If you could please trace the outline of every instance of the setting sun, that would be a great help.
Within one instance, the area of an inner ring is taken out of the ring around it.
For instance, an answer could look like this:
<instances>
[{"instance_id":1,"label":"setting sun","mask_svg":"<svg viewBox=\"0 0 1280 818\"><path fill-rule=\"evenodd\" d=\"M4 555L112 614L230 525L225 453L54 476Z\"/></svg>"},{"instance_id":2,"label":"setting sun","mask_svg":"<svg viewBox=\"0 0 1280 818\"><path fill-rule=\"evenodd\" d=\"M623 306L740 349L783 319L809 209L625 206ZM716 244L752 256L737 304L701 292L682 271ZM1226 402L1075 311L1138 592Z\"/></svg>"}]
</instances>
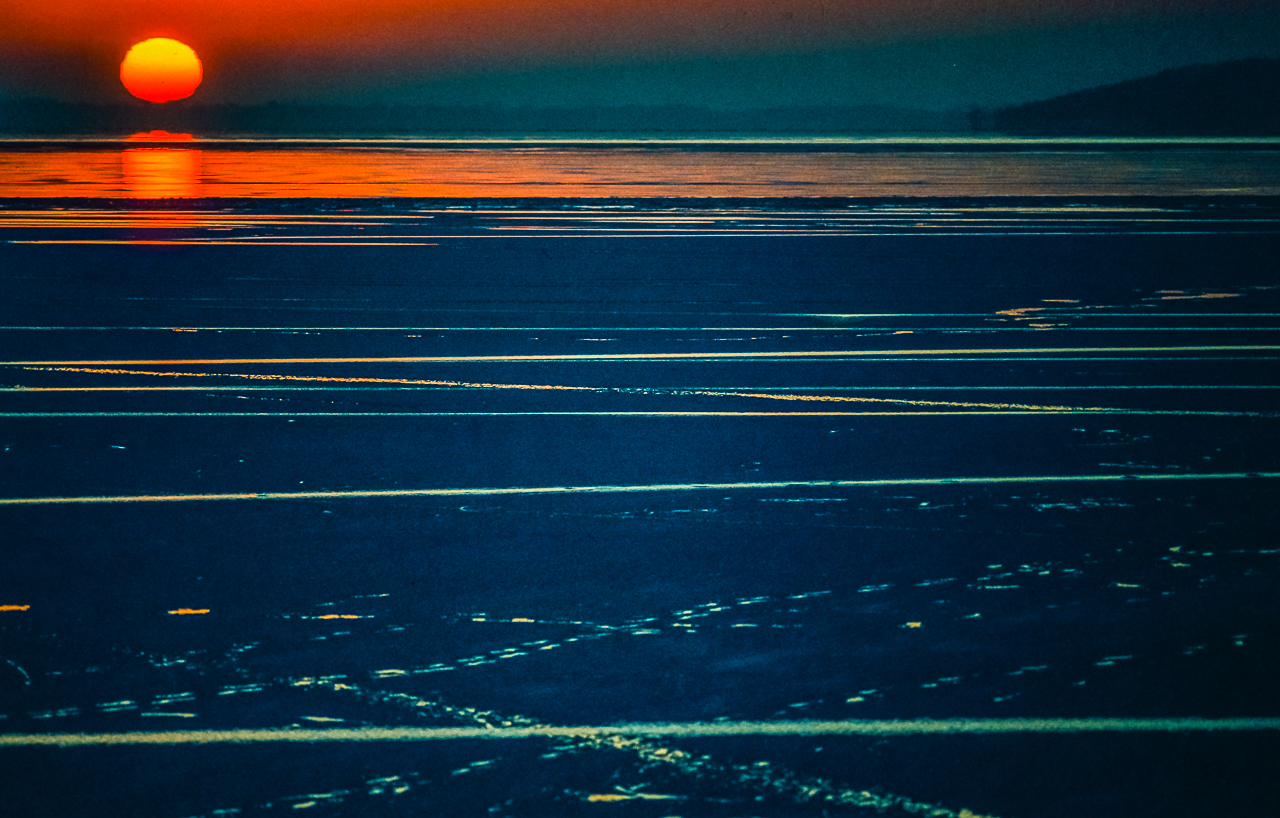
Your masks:
<instances>
[{"instance_id":1,"label":"setting sun","mask_svg":"<svg viewBox=\"0 0 1280 818\"><path fill-rule=\"evenodd\" d=\"M120 78L127 90L136 97L155 103L161 103L190 97L203 78L202 64L194 51L183 43L167 38L153 38L134 45L129 51L121 64Z\"/></svg>"}]
</instances>

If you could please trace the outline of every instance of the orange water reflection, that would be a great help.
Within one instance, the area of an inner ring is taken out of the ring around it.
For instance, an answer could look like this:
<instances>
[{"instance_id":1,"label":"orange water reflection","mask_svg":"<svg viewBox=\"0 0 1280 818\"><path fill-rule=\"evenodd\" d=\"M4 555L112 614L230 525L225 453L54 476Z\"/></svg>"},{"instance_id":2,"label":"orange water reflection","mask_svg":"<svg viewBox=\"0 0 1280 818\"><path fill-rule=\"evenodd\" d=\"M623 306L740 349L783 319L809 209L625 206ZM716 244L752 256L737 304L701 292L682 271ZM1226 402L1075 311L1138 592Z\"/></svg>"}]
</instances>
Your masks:
<instances>
[{"instance_id":1,"label":"orange water reflection","mask_svg":"<svg viewBox=\"0 0 1280 818\"><path fill-rule=\"evenodd\" d=\"M124 181L128 197L143 199L178 198L194 198L202 195L200 182L201 164L201 150L163 148L131 148L122 152L121 159Z\"/></svg>"},{"instance_id":2,"label":"orange water reflection","mask_svg":"<svg viewBox=\"0 0 1280 818\"><path fill-rule=\"evenodd\" d=\"M151 130L153 131L136 133L126 138L125 141L131 143L143 142L148 143L181 143L198 141L193 135L185 133L173 133L162 130Z\"/></svg>"},{"instance_id":3,"label":"orange water reflection","mask_svg":"<svg viewBox=\"0 0 1280 818\"><path fill-rule=\"evenodd\" d=\"M343 198L396 196L459 198L482 197L719 197L838 196L861 197L930 196L1280 195L1280 151L1257 150L1079 151L966 151L880 152L711 150L556 147L457 148L318 147L247 149L203 142L200 149L131 146L122 150L0 150L0 197L310 197ZM157 139L147 141L173 143L177 134Z\"/></svg>"},{"instance_id":4,"label":"orange water reflection","mask_svg":"<svg viewBox=\"0 0 1280 818\"><path fill-rule=\"evenodd\" d=\"M201 163L201 150L168 147L172 144L195 143L196 139L190 134L154 130L129 136L125 141L130 144L144 144L148 147L128 147L121 154L121 168L126 197L142 199L193 198L203 196L200 185Z\"/></svg>"}]
</instances>

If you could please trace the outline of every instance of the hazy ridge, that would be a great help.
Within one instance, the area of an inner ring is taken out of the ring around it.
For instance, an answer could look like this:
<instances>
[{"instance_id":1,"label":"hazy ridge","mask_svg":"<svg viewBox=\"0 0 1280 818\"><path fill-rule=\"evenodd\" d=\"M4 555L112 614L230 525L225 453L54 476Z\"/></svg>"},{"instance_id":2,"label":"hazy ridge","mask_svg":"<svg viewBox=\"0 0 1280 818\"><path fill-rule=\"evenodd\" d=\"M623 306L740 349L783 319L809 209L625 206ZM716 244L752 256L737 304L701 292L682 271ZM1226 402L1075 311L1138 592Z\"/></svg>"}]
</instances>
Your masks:
<instances>
[{"instance_id":1,"label":"hazy ridge","mask_svg":"<svg viewBox=\"0 0 1280 818\"><path fill-rule=\"evenodd\" d=\"M52 134L116 134L159 129L213 135L459 135L589 133L604 134L739 133L792 134L869 133L931 133L969 130L963 111L942 112L900 109L887 106L828 107L792 107L751 110L721 110L688 106L625 106L570 108L506 108L497 106L335 105L277 103L261 105L205 105L176 103L161 107L144 103L102 105L35 99L0 101L0 133L35 135Z\"/></svg>"},{"instance_id":2,"label":"hazy ridge","mask_svg":"<svg viewBox=\"0 0 1280 818\"><path fill-rule=\"evenodd\" d=\"M1197 65L1165 71L1152 76L1085 90L1046 100L1001 108L974 116L978 126L1001 133L1024 135L1208 136L1260 136L1280 134L1280 59L1250 59L1211 65Z\"/></svg>"}]
</instances>

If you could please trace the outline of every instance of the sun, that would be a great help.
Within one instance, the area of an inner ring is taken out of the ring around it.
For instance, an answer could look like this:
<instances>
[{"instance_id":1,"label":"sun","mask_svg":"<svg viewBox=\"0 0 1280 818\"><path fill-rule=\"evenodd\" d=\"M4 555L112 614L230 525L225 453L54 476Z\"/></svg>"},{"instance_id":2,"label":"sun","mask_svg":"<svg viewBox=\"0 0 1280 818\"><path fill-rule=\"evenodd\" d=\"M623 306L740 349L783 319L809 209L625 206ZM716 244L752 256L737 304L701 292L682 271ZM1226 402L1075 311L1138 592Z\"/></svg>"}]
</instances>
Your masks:
<instances>
[{"instance_id":1,"label":"sun","mask_svg":"<svg viewBox=\"0 0 1280 818\"><path fill-rule=\"evenodd\" d=\"M136 44L129 50L121 64L120 77L126 89L136 97L155 103L162 103L185 98L191 96L203 78L202 64L195 52L188 46L176 40L165 38L152 38Z\"/></svg>"}]
</instances>

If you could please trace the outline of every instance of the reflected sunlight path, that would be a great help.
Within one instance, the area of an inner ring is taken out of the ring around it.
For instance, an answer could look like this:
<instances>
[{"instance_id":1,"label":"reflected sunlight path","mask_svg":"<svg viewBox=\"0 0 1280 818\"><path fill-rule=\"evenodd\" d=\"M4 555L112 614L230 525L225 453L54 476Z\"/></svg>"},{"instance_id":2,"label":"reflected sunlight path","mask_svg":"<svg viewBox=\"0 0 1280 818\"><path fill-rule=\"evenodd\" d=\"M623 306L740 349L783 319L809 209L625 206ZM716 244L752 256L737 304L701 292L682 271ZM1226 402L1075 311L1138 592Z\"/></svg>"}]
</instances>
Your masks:
<instances>
[{"instance_id":1,"label":"reflected sunlight path","mask_svg":"<svg viewBox=\"0 0 1280 818\"><path fill-rule=\"evenodd\" d=\"M936 720L855 720L829 721L646 723L599 726L554 726L419 728L248 729L150 732L18 734L0 735L0 747L49 746L157 745L345 741L349 742L412 741L469 739L592 738L610 736L687 737L785 736L884 736L949 734L954 735L1026 733L1257 731L1280 730L1280 717L1245 717L1239 718L954 719Z\"/></svg>"},{"instance_id":2,"label":"reflected sunlight path","mask_svg":"<svg viewBox=\"0 0 1280 818\"><path fill-rule=\"evenodd\" d=\"M881 487L904 486L1043 483L1176 480L1270 479L1280 478L1280 472L1234 472L1230 473L1189 473L1073 475L919 478L911 479L843 480L625 485L413 489L156 495L85 496L75 497L1 498L0 505L37 505L102 503L252 500L290 500L398 497L587 494L724 490L746 490L823 487Z\"/></svg>"}]
</instances>

